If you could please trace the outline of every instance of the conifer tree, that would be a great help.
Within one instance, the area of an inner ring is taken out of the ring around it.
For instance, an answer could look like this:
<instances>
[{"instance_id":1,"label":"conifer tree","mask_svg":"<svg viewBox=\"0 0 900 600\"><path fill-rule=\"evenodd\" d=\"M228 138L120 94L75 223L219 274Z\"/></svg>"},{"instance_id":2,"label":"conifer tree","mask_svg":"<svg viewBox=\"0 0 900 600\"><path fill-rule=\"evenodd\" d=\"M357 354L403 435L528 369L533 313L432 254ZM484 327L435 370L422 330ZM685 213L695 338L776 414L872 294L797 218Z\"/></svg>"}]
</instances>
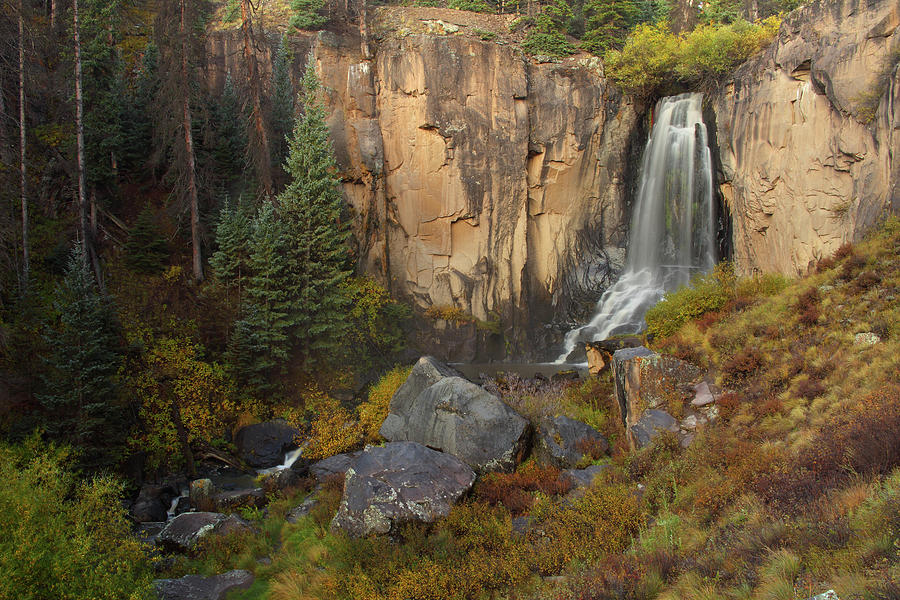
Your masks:
<instances>
[{"instance_id":1,"label":"conifer tree","mask_svg":"<svg viewBox=\"0 0 900 600\"><path fill-rule=\"evenodd\" d=\"M119 330L113 307L109 299L101 294L84 258L85 249L80 243L72 253L64 280L58 287L55 308L59 315L59 323L48 329L45 337L50 350L44 382L44 393L39 396L46 418L44 425L47 435L56 440L63 440L82 450L82 463L88 467L108 466L116 461L124 440L127 422L118 391L116 378L122 359Z\"/></svg>"},{"instance_id":2,"label":"conifer tree","mask_svg":"<svg viewBox=\"0 0 900 600\"><path fill-rule=\"evenodd\" d=\"M162 269L169 255L168 246L160 231L155 219L155 213L148 204L140 213L134 225L129 232L129 236L125 246L125 263L131 270L147 273L157 273Z\"/></svg>"},{"instance_id":3,"label":"conifer tree","mask_svg":"<svg viewBox=\"0 0 900 600\"><path fill-rule=\"evenodd\" d=\"M210 259L210 264L214 270L217 281L226 288L237 288L239 292L243 287L244 280L250 273L250 248L252 233L252 223L244 207L238 201L238 206L234 207L227 201L222 209L216 231L216 238L217 248Z\"/></svg>"},{"instance_id":4,"label":"conifer tree","mask_svg":"<svg viewBox=\"0 0 900 600\"><path fill-rule=\"evenodd\" d=\"M287 256L291 271L287 284L291 306L287 313L290 320L290 330L307 361L323 357L324 352L339 346L346 328L343 317L347 303L340 286L350 275L347 242L350 233L342 217L343 202L335 159L326 122L325 108L318 99L319 83L310 58L302 82L301 99L304 113L297 119L289 145L289 155L284 168L292 179L278 198L281 223L290 237L287 243Z\"/></svg>"},{"instance_id":5,"label":"conifer tree","mask_svg":"<svg viewBox=\"0 0 900 600\"><path fill-rule=\"evenodd\" d=\"M287 156L287 139L290 135L294 116L294 104L295 96L290 74L291 64L291 55L287 43L286 36L282 35L276 50L273 66L273 86L272 123L274 132L273 145L273 161L277 164L281 164Z\"/></svg>"},{"instance_id":6,"label":"conifer tree","mask_svg":"<svg viewBox=\"0 0 900 600\"><path fill-rule=\"evenodd\" d=\"M641 12L640 8L634 0L587 0L584 5L585 23L585 33L582 39L582 47L591 52L599 54L623 44L628 32L638 22Z\"/></svg>"},{"instance_id":7,"label":"conifer tree","mask_svg":"<svg viewBox=\"0 0 900 600\"><path fill-rule=\"evenodd\" d=\"M213 127L215 131L215 142L212 151L217 176L223 179L226 187L230 187L234 182L240 179L245 170L247 159L248 144L245 129L242 125L244 118L241 111L240 104L230 73L226 78L221 96L213 110Z\"/></svg>"},{"instance_id":8,"label":"conifer tree","mask_svg":"<svg viewBox=\"0 0 900 600\"><path fill-rule=\"evenodd\" d=\"M325 0L291 0L291 7L294 13L290 21L291 27L303 30L315 30L327 23L328 19L321 15L321 11L325 4Z\"/></svg>"}]
</instances>

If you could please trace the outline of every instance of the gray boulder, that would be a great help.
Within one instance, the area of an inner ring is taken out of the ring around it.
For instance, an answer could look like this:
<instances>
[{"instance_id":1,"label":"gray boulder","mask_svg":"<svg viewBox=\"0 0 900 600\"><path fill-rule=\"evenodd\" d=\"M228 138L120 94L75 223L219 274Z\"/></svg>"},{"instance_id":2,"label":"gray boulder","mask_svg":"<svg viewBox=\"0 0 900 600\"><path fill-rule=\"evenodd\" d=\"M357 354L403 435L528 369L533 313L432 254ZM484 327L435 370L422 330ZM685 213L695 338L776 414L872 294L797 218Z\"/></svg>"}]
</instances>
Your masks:
<instances>
[{"instance_id":1,"label":"gray boulder","mask_svg":"<svg viewBox=\"0 0 900 600\"><path fill-rule=\"evenodd\" d=\"M568 469L576 467L583 457L585 449L595 449L601 454L607 454L609 447L608 443L604 436L585 423L561 415L554 417L544 417L540 425L536 452L539 461L561 469Z\"/></svg>"},{"instance_id":2,"label":"gray boulder","mask_svg":"<svg viewBox=\"0 0 900 600\"><path fill-rule=\"evenodd\" d=\"M159 600L224 600L231 590L250 588L255 578L250 571L242 570L234 570L222 574L209 577L205 577L198 575L189 575L176 579L160 579L153 581Z\"/></svg>"},{"instance_id":3,"label":"gray boulder","mask_svg":"<svg viewBox=\"0 0 900 600\"><path fill-rule=\"evenodd\" d=\"M238 431L235 437L235 443L240 458L248 465L255 468L266 468L281 465L286 451L297 445L295 440L301 432L282 420L278 419L246 426Z\"/></svg>"},{"instance_id":4,"label":"gray boulder","mask_svg":"<svg viewBox=\"0 0 900 600\"><path fill-rule=\"evenodd\" d=\"M416 400L423 391L444 378L449 377L459 376L459 373L430 356L422 356L414 366L405 382L400 386L391 398L388 415L380 430L380 435L386 439L392 441L401 439L401 433L406 425L403 415L408 414Z\"/></svg>"},{"instance_id":5,"label":"gray boulder","mask_svg":"<svg viewBox=\"0 0 900 600\"><path fill-rule=\"evenodd\" d=\"M177 552L188 552L194 549L203 537L212 534L223 535L239 531L250 530L249 524L234 515L227 515L211 512L189 512L178 515L168 522L156 538L156 543L165 550Z\"/></svg>"},{"instance_id":6,"label":"gray boulder","mask_svg":"<svg viewBox=\"0 0 900 600\"><path fill-rule=\"evenodd\" d=\"M262 488L253 488L222 492L213 496L212 500L216 510L220 512L232 512L242 508L252 507L261 508L267 504L267 498Z\"/></svg>"},{"instance_id":7,"label":"gray boulder","mask_svg":"<svg viewBox=\"0 0 900 600\"><path fill-rule=\"evenodd\" d=\"M583 488L591 486L595 478L611 467L608 465L592 465L583 469L572 469L566 470L561 473L561 479L570 483L573 489Z\"/></svg>"},{"instance_id":8,"label":"gray boulder","mask_svg":"<svg viewBox=\"0 0 900 600\"><path fill-rule=\"evenodd\" d=\"M637 448L642 448L646 446L663 431L668 431L677 434L680 432L679 424L673 417L666 412L661 410L650 409L645 411L637 423L630 428L629 432L633 445Z\"/></svg>"},{"instance_id":9,"label":"gray boulder","mask_svg":"<svg viewBox=\"0 0 900 600\"><path fill-rule=\"evenodd\" d=\"M342 500L331 525L332 530L342 530L352 537L360 537L372 534L386 534L402 523L414 521L432 522L449 514L451 508L471 487L475 479L475 472L454 456L435 451L415 442L393 442L381 447L371 447L366 449L347 472Z\"/></svg>"},{"instance_id":10,"label":"gray boulder","mask_svg":"<svg viewBox=\"0 0 900 600\"><path fill-rule=\"evenodd\" d=\"M179 496L178 492L172 487L168 485L160 485L146 484L141 487L137 498L132 506L131 511L136 522L150 522L165 521L167 517L167 511L173 499Z\"/></svg>"},{"instance_id":11,"label":"gray boulder","mask_svg":"<svg viewBox=\"0 0 900 600\"><path fill-rule=\"evenodd\" d=\"M354 463L361 452L351 452L336 455L326 458L310 465L309 470L310 475L320 482L324 482L328 478L335 475L343 475Z\"/></svg>"},{"instance_id":12,"label":"gray boulder","mask_svg":"<svg viewBox=\"0 0 900 600\"><path fill-rule=\"evenodd\" d=\"M403 412L394 412L380 432L390 441L413 441L455 456L480 473L495 471L512 472L524 453L529 432L529 423L499 399L480 387L460 377L446 377L424 390Z\"/></svg>"}]
</instances>

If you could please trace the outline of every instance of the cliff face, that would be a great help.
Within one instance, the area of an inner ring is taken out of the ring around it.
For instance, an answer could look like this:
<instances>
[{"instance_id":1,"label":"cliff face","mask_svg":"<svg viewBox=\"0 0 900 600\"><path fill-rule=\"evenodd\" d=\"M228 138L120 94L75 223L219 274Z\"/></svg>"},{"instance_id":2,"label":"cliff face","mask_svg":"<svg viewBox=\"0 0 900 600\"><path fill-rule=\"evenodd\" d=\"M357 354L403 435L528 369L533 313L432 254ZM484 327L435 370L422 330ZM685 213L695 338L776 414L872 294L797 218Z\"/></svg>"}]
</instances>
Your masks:
<instances>
[{"instance_id":1,"label":"cliff face","mask_svg":"<svg viewBox=\"0 0 900 600\"><path fill-rule=\"evenodd\" d=\"M628 152L639 123L635 112L605 80L597 59L574 58L555 64L535 64L507 45L463 34L466 26L416 18L413 11L410 26L383 36L367 53L355 36L324 33L292 39L298 75L308 50L312 51L331 112L330 125L347 198L353 209L362 270L386 282L394 295L404 297L421 309L456 306L481 321L499 322L509 351L524 355L544 341L545 324L574 314L578 307L570 301L588 288L585 283L622 259L625 234L625 193ZM234 41L222 34L210 50L219 73L230 67L225 59ZM452 358L472 360L484 350L464 343Z\"/></svg>"},{"instance_id":2,"label":"cliff face","mask_svg":"<svg viewBox=\"0 0 900 600\"><path fill-rule=\"evenodd\" d=\"M734 256L740 272L775 271L790 275L805 273L811 262L834 252L842 243L857 240L884 212L900 210L900 35L900 5L894 0L820 0L786 18L773 45L740 68L731 81L712 98L723 178L721 189L732 214Z\"/></svg>"}]
</instances>

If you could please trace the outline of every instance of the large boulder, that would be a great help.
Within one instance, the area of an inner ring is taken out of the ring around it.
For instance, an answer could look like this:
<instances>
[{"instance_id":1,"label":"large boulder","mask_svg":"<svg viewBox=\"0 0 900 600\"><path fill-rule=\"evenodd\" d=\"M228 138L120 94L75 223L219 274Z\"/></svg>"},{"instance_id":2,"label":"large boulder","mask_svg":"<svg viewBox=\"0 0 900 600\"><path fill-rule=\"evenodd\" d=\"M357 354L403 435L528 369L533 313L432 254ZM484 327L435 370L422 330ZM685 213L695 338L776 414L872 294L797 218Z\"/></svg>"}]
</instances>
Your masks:
<instances>
[{"instance_id":1,"label":"large boulder","mask_svg":"<svg viewBox=\"0 0 900 600\"><path fill-rule=\"evenodd\" d=\"M665 409L671 404L682 403L694 397L694 386L702 377L702 371L696 366L671 356L658 354L642 346L618 350L613 354L612 365L614 380L616 403L621 421L627 432L631 429L648 409Z\"/></svg>"},{"instance_id":2,"label":"large boulder","mask_svg":"<svg viewBox=\"0 0 900 600\"><path fill-rule=\"evenodd\" d=\"M172 502L180 494L171 486L146 484L141 487L137 498L131 508L132 514L136 522L152 522L165 521L167 517L167 511Z\"/></svg>"},{"instance_id":3,"label":"large boulder","mask_svg":"<svg viewBox=\"0 0 900 600\"><path fill-rule=\"evenodd\" d=\"M445 377L421 392L413 403L392 404L391 414L380 432L390 441L413 441L456 456L479 473L494 471L512 472L525 451L529 432L529 423L511 408L481 387L459 377Z\"/></svg>"},{"instance_id":4,"label":"large boulder","mask_svg":"<svg viewBox=\"0 0 900 600\"><path fill-rule=\"evenodd\" d=\"M595 453L599 455L606 454L609 448L608 443L604 436L585 423L561 415L554 417L544 417L541 422L537 442L536 453L539 461L561 469L570 469L576 467L585 455Z\"/></svg>"},{"instance_id":5,"label":"large boulder","mask_svg":"<svg viewBox=\"0 0 900 600\"><path fill-rule=\"evenodd\" d=\"M410 412L415 401L423 391L444 378L449 377L459 376L459 373L430 356L423 356L417 361L406 380L397 390L392 397L389 406L389 413L380 430L380 435L386 439L391 440L402 439L402 432L406 426L406 422L403 416Z\"/></svg>"},{"instance_id":6,"label":"large boulder","mask_svg":"<svg viewBox=\"0 0 900 600\"><path fill-rule=\"evenodd\" d=\"M242 570L233 570L222 574L208 577L197 575L187 575L177 579L158 579L153 582L159 600L224 600L229 592L233 590L250 588L254 580L254 576L250 571Z\"/></svg>"},{"instance_id":7,"label":"large boulder","mask_svg":"<svg viewBox=\"0 0 900 600\"><path fill-rule=\"evenodd\" d=\"M194 549L203 537L212 534L224 535L238 531L250 530L249 525L241 519L232 515L210 512L188 512L177 516L167 523L156 539L156 543L167 551L182 552L188 552Z\"/></svg>"},{"instance_id":8,"label":"large boulder","mask_svg":"<svg viewBox=\"0 0 900 600\"><path fill-rule=\"evenodd\" d=\"M267 498L262 488L252 488L221 492L212 497L212 500L216 510L220 512L233 512L243 508L261 508L267 504Z\"/></svg>"},{"instance_id":9,"label":"large boulder","mask_svg":"<svg viewBox=\"0 0 900 600\"><path fill-rule=\"evenodd\" d=\"M681 432L678 422L671 415L666 412L661 410L650 409L645 411L641 417L634 425L629 428L629 437L633 447L638 448L642 448L648 445L661 433L667 431L677 435Z\"/></svg>"},{"instance_id":10,"label":"large boulder","mask_svg":"<svg viewBox=\"0 0 900 600\"><path fill-rule=\"evenodd\" d=\"M248 465L255 468L266 468L281 465L286 451L297 445L296 440L301 432L283 420L278 419L246 426L238 431L235 437L235 442L240 458Z\"/></svg>"},{"instance_id":11,"label":"large boulder","mask_svg":"<svg viewBox=\"0 0 900 600\"><path fill-rule=\"evenodd\" d=\"M339 508L331 524L332 530L343 530L353 538L374 534L386 534L399 525L411 521L432 522L449 514L452 505L468 492L476 478L473 470L454 456L433 450L415 442L393 442L381 447L368 447L347 471L343 495Z\"/></svg>"}]
</instances>

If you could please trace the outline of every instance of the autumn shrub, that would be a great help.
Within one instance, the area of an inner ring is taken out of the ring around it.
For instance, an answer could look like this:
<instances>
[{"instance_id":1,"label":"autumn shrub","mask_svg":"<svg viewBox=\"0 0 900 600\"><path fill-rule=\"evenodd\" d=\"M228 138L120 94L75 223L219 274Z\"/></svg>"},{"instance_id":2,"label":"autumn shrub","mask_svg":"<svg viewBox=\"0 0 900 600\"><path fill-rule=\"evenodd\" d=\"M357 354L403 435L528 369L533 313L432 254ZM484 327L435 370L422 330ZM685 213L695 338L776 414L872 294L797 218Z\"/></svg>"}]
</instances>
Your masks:
<instances>
[{"instance_id":1,"label":"autumn shrub","mask_svg":"<svg viewBox=\"0 0 900 600\"><path fill-rule=\"evenodd\" d=\"M716 405L718 409L720 417L727 421L736 414L740 407L742 400L741 396L735 392L726 392L717 399Z\"/></svg>"},{"instance_id":2,"label":"autumn shrub","mask_svg":"<svg viewBox=\"0 0 900 600\"><path fill-rule=\"evenodd\" d=\"M327 531L331 521L334 517L338 509L343 493L345 479L344 474L334 474L327 477L322 483L321 488L317 493L316 501L309 514L314 523L323 531Z\"/></svg>"},{"instance_id":3,"label":"autumn shrub","mask_svg":"<svg viewBox=\"0 0 900 600\"><path fill-rule=\"evenodd\" d=\"M852 284L853 290L857 293L863 293L881 282L881 276L874 271L868 270L861 273L853 280Z\"/></svg>"},{"instance_id":4,"label":"autumn shrub","mask_svg":"<svg viewBox=\"0 0 900 600\"><path fill-rule=\"evenodd\" d=\"M488 474L479 481L475 489L475 497L491 505L503 504L513 515L520 515L529 511L534 501L534 492L540 492L548 496L556 496L564 494L571 489L571 482L562 479L560 470L551 466L540 466L534 461L529 461L520 466L518 470L510 474L494 473Z\"/></svg>"},{"instance_id":5,"label":"autumn shrub","mask_svg":"<svg viewBox=\"0 0 900 600\"><path fill-rule=\"evenodd\" d=\"M399 388L406 380L412 370L411 366L398 366L384 374L369 390L368 399L357 407L358 420L362 428L365 442L372 443L380 439L379 430L389 412L390 400Z\"/></svg>"},{"instance_id":6,"label":"autumn shrub","mask_svg":"<svg viewBox=\"0 0 900 600\"><path fill-rule=\"evenodd\" d=\"M79 481L69 466L74 461L69 450L41 443L34 437L19 446L0 444L0 473L3 483L0 493L0 585L0 597L30 600L83 599L148 599L156 597L151 587L152 571L141 544L131 533L128 517L120 501L123 487L111 477L100 477Z\"/></svg>"},{"instance_id":7,"label":"autumn shrub","mask_svg":"<svg viewBox=\"0 0 900 600\"><path fill-rule=\"evenodd\" d=\"M837 278L842 281L851 281L866 264L866 259L858 253L852 253L843 261Z\"/></svg>"},{"instance_id":8,"label":"autumn shrub","mask_svg":"<svg viewBox=\"0 0 900 600\"><path fill-rule=\"evenodd\" d=\"M734 295L735 278L733 268L729 263L721 263L712 273L700 275L693 278L689 286L684 286L673 292L667 293L659 303L649 310L645 316L648 335L662 337L670 336L680 329L683 324L704 314L721 309Z\"/></svg>"},{"instance_id":9,"label":"autumn shrub","mask_svg":"<svg viewBox=\"0 0 900 600\"><path fill-rule=\"evenodd\" d=\"M526 418L533 424L537 425L543 416L553 416L567 411L568 405L566 392L571 384L567 382L552 381L523 378L514 373L503 373L485 381L483 387L489 392L499 397L508 405Z\"/></svg>"},{"instance_id":10,"label":"autumn shrub","mask_svg":"<svg viewBox=\"0 0 900 600\"><path fill-rule=\"evenodd\" d=\"M426 317L436 320L442 320L461 325L473 323L476 319L471 315L460 308L455 306L435 306L428 307L425 313Z\"/></svg>"},{"instance_id":11,"label":"autumn shrub","mask_svg":"<svg viewBox=\"0 0 900 600\"><path fill-rule=\"evenodd\" d=\"M365 432L363 427L347 409L335 402L332 406L318 414L312 422L309 435L303 457L313 460L323 459L341 453L346 452L362 444Z\"/></svg>"},{"instance_id":12,"label":"autumn shrub","mask_svg":"<svg viewBox=\"0 0 900 600\"><path fill-rule=\"evenodd\" d=\"M821 298L818 289L814 287L809 289L798 297L795 309L798 315L798 321L803 325L810 326L816 324L820 315L819 305Z\"/></svg>"}]
</instances>

